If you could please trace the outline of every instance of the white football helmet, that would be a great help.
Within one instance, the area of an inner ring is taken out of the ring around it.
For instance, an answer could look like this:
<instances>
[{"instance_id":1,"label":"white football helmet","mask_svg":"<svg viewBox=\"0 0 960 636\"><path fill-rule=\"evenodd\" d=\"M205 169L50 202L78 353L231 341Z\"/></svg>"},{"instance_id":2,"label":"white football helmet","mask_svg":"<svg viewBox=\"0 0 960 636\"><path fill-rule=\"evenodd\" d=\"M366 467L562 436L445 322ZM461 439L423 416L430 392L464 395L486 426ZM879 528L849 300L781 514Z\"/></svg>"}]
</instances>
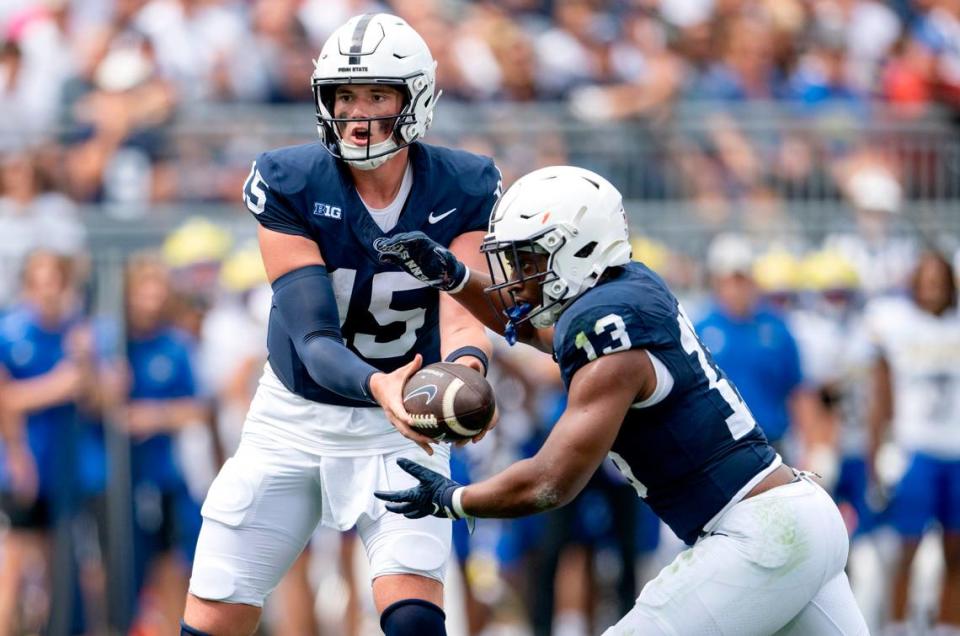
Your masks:
<instances>
[{"instance_id":1,"label":"white football helmet","mask_svg":"<svg viewBox=\"0 0 960 636\"><path fill-rule=\"evenodd\" d=\"M383 164L395 152L422 137L431 125L435 103L435 77L436 63L422 37L400 17L381 13L355 16L335 31L326 42L315 64L312 80L319 136L325 147L335 156L361 169L368 170ZM336 119L333 110L335 87L345 84L369 85L374 84L394 86L404 94L404 105L398 116L351 119ZM342 139L337 123L365 121L370 128L376 120L394 119L392 135L385 141L363 147L348 143Z\"/></svg>"},{"instance_id":2,"label":"white football helmet","mask_svg":"<svg viewBox=\"0 0 960 636\"><path fill-rule=\"evenodd\" d=\"M588 170L569 166L554 166L537 170L522 177L505 192L494 210L482 248L488 259L493 284L485 291L499 294L512 323L516 324L528 319L534 327L545 328L555 323L564 309L577 297L595 285L607 268L629 263L631 256L628 227L620 192L604 178ZM539 279L542 302L521 316L510 311L518 305L509 289L531 279ZM529 277L512 270L520 260L519 253L524 251L544 254L548 257L546 269Z\"/></svg>"}]
</instances>

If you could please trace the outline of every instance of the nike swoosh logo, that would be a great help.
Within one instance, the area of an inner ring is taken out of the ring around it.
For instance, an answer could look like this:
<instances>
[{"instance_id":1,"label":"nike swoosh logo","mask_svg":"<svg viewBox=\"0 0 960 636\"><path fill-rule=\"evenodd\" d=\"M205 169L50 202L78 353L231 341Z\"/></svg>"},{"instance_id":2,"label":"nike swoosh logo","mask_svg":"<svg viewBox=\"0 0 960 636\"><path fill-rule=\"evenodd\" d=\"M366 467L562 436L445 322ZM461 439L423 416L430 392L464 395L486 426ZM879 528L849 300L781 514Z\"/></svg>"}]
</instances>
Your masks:
<instances>
[{"instance_id":1,"label":"nike swoosh logo","mask_svg":"<svg viewBox=\"0 0 960 636\"><path fill-rule=\"evenodd\" d=\"M435 397L438 391L438 387L435 385L424 385L404 397L404 401L408 401L417 396L424 395L427 397L426 404L429 404Z\"/></svg>"},{"instance_id":2,"label":"nike swoosh logo","mask_svg":"<svg viewBox=\"0 0 960 636\"><path fill-rule=\"evenodd\" d=\"M455 207L441 214L437 215L432 212L428 215L428 219L429 223L434 224L440 221L456 211L458 209Z\"/></svg>"}]
</instances>

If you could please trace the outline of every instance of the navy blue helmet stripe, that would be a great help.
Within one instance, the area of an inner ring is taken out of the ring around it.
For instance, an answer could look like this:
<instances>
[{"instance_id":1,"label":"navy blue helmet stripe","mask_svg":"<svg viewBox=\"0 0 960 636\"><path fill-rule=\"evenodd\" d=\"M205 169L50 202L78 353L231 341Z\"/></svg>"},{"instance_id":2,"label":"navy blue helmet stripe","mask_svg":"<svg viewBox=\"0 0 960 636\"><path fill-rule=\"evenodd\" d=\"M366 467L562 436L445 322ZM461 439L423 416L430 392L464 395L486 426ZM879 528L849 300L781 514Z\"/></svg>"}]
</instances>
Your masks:
<instances>
[{"instance_id":1,"label":"navy blue helmet stripe","mask_svg":"<svg viewBox=\"0 0 960 636\"><path fill-rule=\"evenodd\" d=\"M365 14L359 20L354 30L352 37L351 46L349 52L351 55L347 63L351 65L356 65L360 64L360 59L359 55L362 50L362 46L365 34L370 21L374 18L376 14Z\"/></svg>"}]
</instances>

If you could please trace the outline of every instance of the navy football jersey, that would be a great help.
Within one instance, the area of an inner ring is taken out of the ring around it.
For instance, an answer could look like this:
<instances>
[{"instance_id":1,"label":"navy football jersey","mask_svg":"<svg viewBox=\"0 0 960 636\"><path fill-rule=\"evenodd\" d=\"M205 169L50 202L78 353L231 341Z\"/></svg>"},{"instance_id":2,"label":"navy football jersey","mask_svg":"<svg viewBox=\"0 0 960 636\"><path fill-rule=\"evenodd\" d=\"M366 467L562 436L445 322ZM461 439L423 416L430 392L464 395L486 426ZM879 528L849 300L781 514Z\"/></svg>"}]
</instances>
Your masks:
<instances>
[{"instance_id":1,"label":"navy football jersey","mask_svg":"<svg viewBox=\"0 0 960 636\"><path fill-rule=\"evenodd\" d=\"M396 226L385 234L371 217L356 190L347 167L335 159L318 143L283 148L258 155L244 188L244 203L263 226L274 231L308 237L318 244L337 298L342 335L347 346L375 368L389 372L408 362L418 353L423 355L424 366L440 360L438 292L394 266L381 263L373 244L379 238L418 229L446 247L461 233L487 229L492 208L501 190L500 174L491 159L466 152L418 143L410 145L413 185ZM289 390L314 401L351 406L371 406L342 397L317 385L308 374L273 307L268 330L268 353L271 367Z\"/></svg>"},{"instance_id":2,"label":"navy football jersey","mask_svg":"<svg viewBox=\"0 0 960 636\"><path fill-rule=\"evenodd\" d=\"M775 453L736 390L701 343L677 299L658 276L641 263L630 263L573 302L559 318L554 335L554 354L560 366L566 388L579 368L601 356L631 349L646 349L667 367L675 382L666 398L646 408L637 403L629 409L609 455L614 463L661 519L687 544L695 542L700 531L752 478L775 461Z\"/></svg>"}]
</instances>

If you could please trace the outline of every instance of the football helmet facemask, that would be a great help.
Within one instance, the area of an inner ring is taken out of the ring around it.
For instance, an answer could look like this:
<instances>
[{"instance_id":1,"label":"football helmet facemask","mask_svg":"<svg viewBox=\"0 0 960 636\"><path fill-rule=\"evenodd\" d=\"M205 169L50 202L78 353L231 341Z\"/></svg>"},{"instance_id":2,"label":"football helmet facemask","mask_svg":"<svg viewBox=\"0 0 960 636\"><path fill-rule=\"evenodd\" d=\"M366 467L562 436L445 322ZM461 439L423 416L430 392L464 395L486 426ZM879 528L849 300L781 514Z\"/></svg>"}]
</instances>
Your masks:
<instances>
[{"instance_id":1,"label":"football helmet facemask","mask_svg":"<svg viewBox=\"0 0 960 636\"><path fill-rule=\"evenodd\" d=\"M311 79L316 112L318 133L323 144L332 155L364 170L371 170L386 162L395 152L421 138L432 124L434 106L439 95L435 93L435 77L436 63L422 37L400 17L381 13L355 16L335 31L323 46ZM334 98L337 87L345 84L393 86L403 95L403 106L397 115L351 119L337 118L334 112ZM390 120L392 132L383 142L361 146L349 143L342 138L340 127L347 123L366 122L367 138L372 139L374 122Z\"/></svg>"},{"instance_id":2,"label":"football helmet facemask","mask_svg":"<svg viewBox=\"0 0 960 636\"><path fill-rule=\"evenodd\" d=\"M529 320L536 329L548 327L556 322L562 312L573 300L594 286L608 268L629 263L631 256L628 228L620 192L604 178L588 170L569 166L554 166L537 170L522 177L507 190L497 204L481 249L487 257L492 283L485 292L499 295L509 321L513 326ZM539 305L527 306L515 297L516 288L536 279L540 290ZM546 255L545 267L535 272L516 268L517 264L531 261L523 258L523 251Z\"/></svg>"}]
</instances>

